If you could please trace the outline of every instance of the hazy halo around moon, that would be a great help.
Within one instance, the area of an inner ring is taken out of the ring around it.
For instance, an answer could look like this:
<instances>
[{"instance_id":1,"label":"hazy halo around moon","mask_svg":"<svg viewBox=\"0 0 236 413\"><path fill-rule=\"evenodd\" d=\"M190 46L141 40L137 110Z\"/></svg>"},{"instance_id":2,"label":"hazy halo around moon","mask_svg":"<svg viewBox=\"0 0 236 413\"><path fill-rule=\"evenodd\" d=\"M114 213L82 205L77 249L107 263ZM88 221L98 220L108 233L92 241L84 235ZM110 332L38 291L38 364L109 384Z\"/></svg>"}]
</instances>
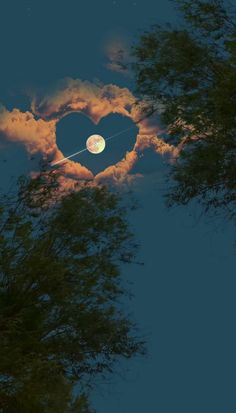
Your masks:
<instances>
[{"instance_id":1,"label":"hazy halo around moon","mask_svg":"<svg viewBox=\"0 0 236 413\"><path fill-rule=\"evenodd\" d=\"M105 140L102 136L95 134L89 137L86 142L86 146L88 151L94 154L98 154L102 152L105 148L106 144Z\"/></svg>"}]
</instances>

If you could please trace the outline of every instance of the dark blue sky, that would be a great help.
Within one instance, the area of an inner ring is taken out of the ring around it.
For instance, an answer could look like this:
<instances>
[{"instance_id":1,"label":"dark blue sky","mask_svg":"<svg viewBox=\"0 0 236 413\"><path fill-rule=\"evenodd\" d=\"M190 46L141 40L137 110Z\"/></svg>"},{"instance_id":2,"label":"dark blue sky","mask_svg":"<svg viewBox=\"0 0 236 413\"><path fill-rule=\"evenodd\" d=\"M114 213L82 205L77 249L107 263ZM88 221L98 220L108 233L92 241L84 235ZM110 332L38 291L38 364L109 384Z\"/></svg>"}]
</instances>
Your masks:
<instances>
[{"instance_id":1,"label":"dark blue sky","mask_svg":"<svg viewBox=\"0 0 236 413\"><path fill-rule=\"evenodd\" d=\"M140 257L145 263L144 267L135 266L126 270L126 276L133 284L134 299L128 306L148 341L149 357L145 359L125 363L124 368L128 367L131 371L111 379L111 384L100 383L92 398L98 413L141 413L145 412L172 413L234 413L236 409L235 387L236 383L236 345L235 324L236 304L235 255L233 230L226 222L203 219L199 220L199 211L196 206L168 211L163 204L163 192L165 187L163 161L148 149L140 161L137 171L144 173L144 178L136 183L133 195L139 200L140 208L129 216L136 235L141 244ZM0 7L1 74L0 83L0 102L9 108L17 107L23 110L29 108L29 103L23 92L29 85L40 88L50 87L59 79L69 77L92 81L97 80L122 86L132 86L132 80L105 68L104 46L112 38L119 35L128 42L136 37L141 30L156 22L177 21L177 16L172 5L166 0L117 0L83 1L76 0L58 1L1 0ZM11 175L17 175L33 168L22 147L15 145L0 148L0 168L1 184L7 183ZM68 137L63 151L72 149L75 135L79 133L75 119L77 114L61 120L58 133L58 144L63 146L63 136ZM128 149L120 139L97 165L91 163L90 168L103 168L107 160L114 162ZM109 128L119 130L126 127L126 120L110 118L102 127L105 134ZM91 125L84 124L84 133L90 134ZM84 164L90 160L83 159Z\"/></svg>"}]
</instances>

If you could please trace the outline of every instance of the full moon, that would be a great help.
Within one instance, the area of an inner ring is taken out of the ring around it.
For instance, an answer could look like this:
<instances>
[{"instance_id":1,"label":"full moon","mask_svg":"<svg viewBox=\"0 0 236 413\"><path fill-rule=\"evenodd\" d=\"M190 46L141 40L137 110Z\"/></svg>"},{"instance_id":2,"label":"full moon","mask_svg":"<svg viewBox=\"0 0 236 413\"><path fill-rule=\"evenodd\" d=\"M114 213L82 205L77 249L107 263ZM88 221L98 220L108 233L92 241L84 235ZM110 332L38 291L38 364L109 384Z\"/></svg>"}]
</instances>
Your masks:
<instances>
[{"instance_id":1,"label":"full moon","mask_svg":"<svg viewBox=\"0 0 236 413\"><path fill-rule=\"evenodd\" d=\"M86 146L89 152L93 153L94 154L98 154L102 152L105 148L106 142L105 144L105 140L102 136L95 134L89 137L86 142Z\"/></svg>"}]
</instances>

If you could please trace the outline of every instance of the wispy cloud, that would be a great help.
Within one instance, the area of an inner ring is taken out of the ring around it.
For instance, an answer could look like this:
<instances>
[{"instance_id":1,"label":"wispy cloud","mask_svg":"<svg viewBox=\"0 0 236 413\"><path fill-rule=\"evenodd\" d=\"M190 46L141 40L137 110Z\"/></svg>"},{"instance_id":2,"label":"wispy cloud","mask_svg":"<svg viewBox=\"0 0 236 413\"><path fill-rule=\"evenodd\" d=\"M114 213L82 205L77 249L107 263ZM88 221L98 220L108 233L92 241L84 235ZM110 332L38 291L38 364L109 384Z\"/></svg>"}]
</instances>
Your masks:
<instances>
[{"instance_id":1,"label":"wispy cloud","mask_svg":"<svg viewBox=\"0 0 236 413\"><path fill-rule=\"evenodd\" d=\"M104 49L105 54L108 60L106 64L107 69L116 72L120 73L126 76L132 76L130 69L131 60L130 47L128 40L123 37L119 35L116 35L109 39L109 40L105 46Z\"/></svg>"}]
</instances>

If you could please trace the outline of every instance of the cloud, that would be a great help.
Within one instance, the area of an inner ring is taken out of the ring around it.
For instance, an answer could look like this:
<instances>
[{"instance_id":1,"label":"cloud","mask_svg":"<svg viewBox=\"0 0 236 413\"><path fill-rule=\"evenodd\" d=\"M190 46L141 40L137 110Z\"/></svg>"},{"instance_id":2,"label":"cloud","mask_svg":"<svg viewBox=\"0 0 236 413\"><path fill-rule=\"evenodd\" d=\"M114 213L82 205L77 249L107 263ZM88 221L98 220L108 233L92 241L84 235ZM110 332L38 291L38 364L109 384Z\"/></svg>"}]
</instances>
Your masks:
<instances>
[{"instance_id":1,"label":"cloud","mask_svg":"<svg viewBox=\"0 0 236 413\"><path fill-rule=\"evenodd\" d=\"M117 35L111 37L105 46L104 49L105 54L109 60L106 66L109 70L120 73L126 76L131 76L130 67L131 60L130 51L130 47L127 40L119 34L115 34Z\"/></svg>"},{"instance_id":2,"label":"cloud","mask_svg":"<svg viewBox=\"0 0 236 413\"><path fill-rule=\"evenodd\" d=\"M170 157L174 156L176 149L174 146L167 143L162 140L162 139L155 135L147 135L139 134L138 136L137 134L136 142L134 148L137 152L142 152L146 149L148 148L152 148L156 151L155 152L161 155L169 155Z\"/></svg>"},{"instance_id":3,"label":"cloud","mask_svg":"<svg viewBox=\"0 0 236 413\"><path fill-rule=\"evenodd\" d=\"M42 154L47 156L54 155L58 150L56 143L56 125L55 121L51 121L47 122L42 119L36 119L32 113L28 112L22 112L18 109L14 109L10 112L3 107L0 112L0 133L4 135L10 142L18 142L24 145L29 153L32 154L39 152Z\"/></svg>"},{"instance_id":4,"label":"cloud","mask_svg":"<svg viewBox=\"0 0 236 413\"><path fill-rule=\"evenodd\" d=\"M101 183L112 182L116 184L121 184L129 182L134 179L135 176L130 176L129 174L134 166L138 159L138 155L136 151L132 149L132 151L126 153L125 157L120 161L116 164L110 166L103 171L96 175L95 178L96 182Z\"/></svg>"},{"instance_id":5,"label":"cloud","mask_svg":"<svg viewBox=\"0 0 236 413\"><path fill-rule=\"evenodd\" d=\"M20 143L25 146L26 149L29 154L33 154L40 153L44 159L60 159L64 156L57 146L56 139L56 120L46 121L42 119L36 119L32 113L28 112L22 112L18 109L14 109L10 112L3 107L0 112L0 133L7 141ZM68 177L72 176L77 179L81 179L88 180L93 178L93 174L86 167L74 162L65 163L64 170L65 174L68 174Z\"/></svg>"},{"instance_id":6,"label":"cloud","mask_svg":"<svg viewBox=\"0 0 236 413\"><path fill-rule=\"evenodd\" d=\"M36 95L32 95L32 105L31 103L32 112L38 116L46 120L54 119L58 120L70 113L79 111L87 115L97 124L101 118L106 116L110 113L118 113L125 116L130 116L129 110L135 104L135 99L131 92L126 88L121 88L115 85L110 84L108 85L96 85L89 82L76 79L67 78L59 82L55 91L41 98Z\"/></svg>"},{"instance_id":7,"label":"cloud","mask_svg":"<svg viewBox=\"0 0 236 413\"><path fill-rule=\"evenodd\" d=\"M65 157L57 146L56 137L56 126L61 119L72 112L80 112L89 117L96 124L110 113L117 113L127 117L136 122L143 117L143 104L138 105L135 98L128 88L122 88L112 84L105 85L76 79L66 78L59 82L51 92L41 96L35 92L31 92L31 112L22 112L16 108L10 111L4 108L0 109L0 132L8 141L21 143L30 154L39 153L44 159L53 163ZM63 184L70 186L79 181L87 181L97 184L107 182L112 182L118 185L133 181L138 175L132 174L132 170L142 152L148 148L152 148L156 153L174 158L177 153L177 148L164 142L160 135L161 131L154 118L145 118L137 124L139 131L133 149L129 152L116 164L110 166L95 176L86 166L72 160L60 165L60 169L64 173Z\"/></svg>"},{"instance_id":8,"label":"cloud","mask_svg":"<svg viewBox=\"0 0 236 413\"><path fill-rule=\"evenodd\" d=\"M64 172L64 174L68 176L68 178L79 180L92 180L94 177L93 173L87 168L79 163L78 162L70 161L71 162L66 162L61 168Z\"/></svg>"}]
</instances>

